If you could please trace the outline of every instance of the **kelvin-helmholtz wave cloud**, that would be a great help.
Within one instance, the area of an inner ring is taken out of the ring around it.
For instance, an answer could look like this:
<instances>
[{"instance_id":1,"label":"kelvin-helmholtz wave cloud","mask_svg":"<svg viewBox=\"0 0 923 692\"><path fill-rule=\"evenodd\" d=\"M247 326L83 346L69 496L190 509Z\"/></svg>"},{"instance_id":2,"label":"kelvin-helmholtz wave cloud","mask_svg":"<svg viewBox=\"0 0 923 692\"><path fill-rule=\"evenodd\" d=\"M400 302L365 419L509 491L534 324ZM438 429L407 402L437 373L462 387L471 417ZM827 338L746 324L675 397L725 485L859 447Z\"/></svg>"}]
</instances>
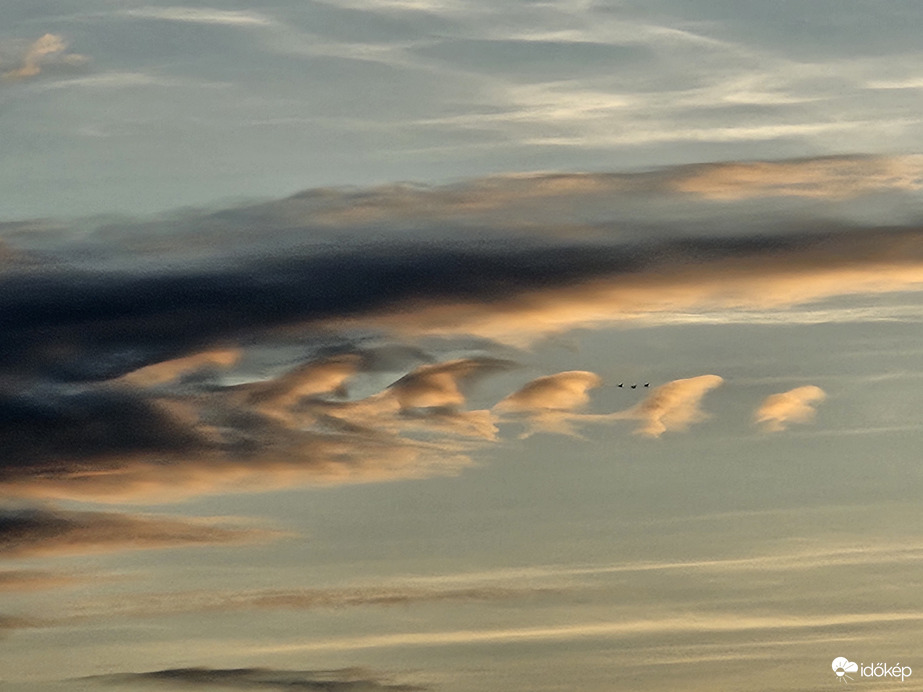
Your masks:
<instances>
[{"instance_id":1,"label":"kelvin-helmholtz wave cloud","mask_svg":"<svg viewBox=\"0 0 923 692\"><path fill-rule=\"evenodd\" d=\"M642 386L631 406L619 411L586 410L592 389L616 385L589 371L568 371L521 378L519 389L471 408L468 400L484 378L515 375L514 351L567 330L729 320L765 322L789 309L809 306L815 319L837 322L851 318L835 301L841 295L916 292L923 288L923 229L913 221L923 176L918 158L853 158L691 166L637 174L567 174L499 177L439 188L402 186L360 190L317 190L272 202L156 220L77 224L13 224L0 229L8 251L0 278L0 492L17 498L172 499L207 492L262 489L305 483L369 482L459 472L484 445L503 443L506 428L572 434L584 423L634 421L641 436L672 434L707 421L702 398L723 382L719 374L692 372L674 382ZM755 419L770 431L809 421L820 390L808 384L765 401ZM886 197L907 213L902 223L871 226L862 211ZM767 219L760 204L770 196L775 213Z\"/></svg>"}]
</instances>

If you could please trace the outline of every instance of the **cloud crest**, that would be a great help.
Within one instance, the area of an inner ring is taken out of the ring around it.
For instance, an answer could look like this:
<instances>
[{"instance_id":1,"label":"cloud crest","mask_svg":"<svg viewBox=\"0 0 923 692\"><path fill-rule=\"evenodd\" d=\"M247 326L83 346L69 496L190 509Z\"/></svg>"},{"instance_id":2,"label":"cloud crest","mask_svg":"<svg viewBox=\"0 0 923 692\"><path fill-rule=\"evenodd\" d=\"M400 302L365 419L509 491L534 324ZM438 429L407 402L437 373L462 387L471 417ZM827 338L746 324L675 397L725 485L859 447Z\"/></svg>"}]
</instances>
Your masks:
<instances>
[{"instance_id":1,"label":"cloud crest","mask_svg":"<svg viewBox=\"0 0 923 692\"><path fill-rule=\"evenodd\" d=\"M625 412L616 415L622 418L638 420L640 424L637 433L649 437L659 437L666 432L683 431L693 424L706 420L708 416L702 408L701 404L704 397L708 392L722 385L724 381L719 375L702 375L696 377L676 380L655 388L645 400Z\"/></svg>"},{"instance_id":2,"label":"cloud crest","mask_svg":"<svg viewBox=\"0 0 923 692\"><path fill-rule=\"evenodd\" d=\"M792 424L806 424L812 422L816 413L816 408L819 403L826 399L826 394L819 386L807 385L784 392L771 395L765 399L755 412L753 417L754 423L767 432L780 432L785 430Z\"/></svg>"}]
</instances>

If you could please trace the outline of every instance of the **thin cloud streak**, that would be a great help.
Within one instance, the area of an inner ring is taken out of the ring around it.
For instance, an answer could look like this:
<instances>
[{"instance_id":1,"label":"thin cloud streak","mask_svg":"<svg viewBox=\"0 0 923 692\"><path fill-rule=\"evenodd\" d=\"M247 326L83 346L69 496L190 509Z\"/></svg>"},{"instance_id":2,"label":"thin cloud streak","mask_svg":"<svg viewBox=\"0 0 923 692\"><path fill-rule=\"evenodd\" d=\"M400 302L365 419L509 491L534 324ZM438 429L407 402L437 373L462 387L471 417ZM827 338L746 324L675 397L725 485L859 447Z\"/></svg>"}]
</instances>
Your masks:
<instances>
[{"instance_id":1,"label":"thin cloud streak","mask_svg":"<svg viewBox=\"0 0 923 692\"><path fill-rule=\"evenodd\" d=\"M371 671L359 669L323 670L312 671L253 668L220 669L198 667L169 669L137 673L119 673L83 678L78 680L99 681L110 684L138 685L161 684L173 688L178 685L186 689L199 688L214 688L248 690L268 690L316 692L421 692L429 688L391 682Z\"/></svg>"},{"instance_id":2,"label":"thin cloud streak","mask_svg":"<svg viewBox=\"0 0 923 692\"><path fill-rule=\"evenodd\" d=\"M132 9L121 10L117 13L129 18L150 19L186 23L234 26L269 26L274 24L273 20L258 12L247 11L225 10L211 8L165 7L149 6Z\"/></svg>"},{"instance_id":3,"label":"thin cloud streak","mask_svg":"<svg viewBox=\"0 0 923 692\"><path fill-rule=\"evenodd\" d=\"M423 647L540 641L570 641L583 638L628 637L643 635L665 636L682 634L727 633L812 630L845 627L895 625L902 623L917 623L923 621L923 613L895 611L863 614L841 613L819 616L784 615L761 616L691 612L684 617L625 620L617 622L592 622L573 624L490 630L466 630L408 633L345 638L294 644L286 644L256 647L255 651L262 653L281 653L333 651L337 652L384 648Z\"/></svg>"},{"instance_id":4,"label":"thin cloud streak","mask_svg":"<svg viewBox=\"0 0 923 692\"><path fill-rule=\"evenodd\" d=\"M403 606L449 602L468 603L518 600L559 593L559 589L552 586L495 585L491 586L451 588L385 584L335 589L279 589L195 592L172 592L160 594L133 594L129 599L117 598L98 601L84 601L69 611L67 617L81 620L85 618L118 616L125 617L149 617L188 613L228 612L284 610L284 611Z\"/></svg>"},{"instance_id":5,"label":"thin cloud streak","mask_svg":"<svg viewBox=\"0 0 923 692\"><path fill-rule=\"evenodd\" d=\"M211 524L203 520L189 520L165 517L92 512L55 511L44 509L0 511L0 559L11 559L36 556L51 556L172 547L235 544L278 537L278 532L248 528L231 528Z\"/></svg>"},{"instance_id":6,"label":"thin cloud streak","mask_svg":"<svg viewBox=\"0 0 923 692\"><path fill-rule=\"evenodd\" d=\"M86 579L84 578L63 574L52 573L34 570L0 570L0 592L43 590L76 584Z\"/></svg>"},{"instance_id":7,"label":"thin cloud streak","mask_svg":"<svg viewBox=\"0 0 923 692\"><path fill-rule=\"evenodd\" d=\"M488 571L429 576L407 576L407 584L443 588L453 585L458 588L482 588L488 585L501 587L505 584L530 585L534 588L545 586L560 589L573 588L582 582L574 582L574 578L603 576L613 574L627 573L700 571L714 576L749 572L766 573L777 572L782 574L852 566L871 566L885 564L915 564L923 558L923 545L898 543L867 543L858 545L817 546L811 549L784 550L758 555L707 560L663 561L638 561L607 564L567 565L540 565L522 568L504 568Z\"/></svg>"}]
</instances>

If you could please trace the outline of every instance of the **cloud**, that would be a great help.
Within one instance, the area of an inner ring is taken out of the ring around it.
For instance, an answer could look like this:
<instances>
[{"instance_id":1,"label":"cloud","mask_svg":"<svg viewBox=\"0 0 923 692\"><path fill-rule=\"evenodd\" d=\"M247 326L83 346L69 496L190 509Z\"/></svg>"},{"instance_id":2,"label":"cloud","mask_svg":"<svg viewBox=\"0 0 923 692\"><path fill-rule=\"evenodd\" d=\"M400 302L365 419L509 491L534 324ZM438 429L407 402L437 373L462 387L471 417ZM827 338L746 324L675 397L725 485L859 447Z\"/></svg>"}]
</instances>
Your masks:
<instances>
[{"instance_id":1,"label":"cloud","mask_svg":"<svg viewBox=\"0 0 923 692\"><path fill-rule=\"evenodd\" d=\"M222 10L213 8L163 7L149 6L119 11L119 14L127 17L197 24L236 26L269 26L275 23L271 19L257 12L232 10Z\"/></svg>"},{"instance_id":2,"label":"cloud","mask_svg":"<svg viewBox=\"0 0 923 692\"><path fill-rule=\"evenodd\" d=\"M142 366L295 325L343 329L378 327L402 333L470 334L517 342L569 328L600 326L679 312L731 308L770 310L846 294L919 290L923 283L920 230L896 229L755 238L668 239L643 243L522 243L514 250L501 243L481 248L409 246L244 262L218 263L207 272L195 267L156 275L98 271L19 274L0 277L4 330L0 337L0 369L48 374L58 378L82 380L112 378Z\"/></svg>"},{"instance_id":3,"label":"cloud","mask_svg":"<svg viewBox=\"0 0 923 692\"><path fill-rule=\"evenodd\" d=\"M329 358L281 376L281 385L265 382L256 389L207 385L157 393L93 386L64 388L38 385L0 399L0 492L17 497L92 499L99 501L174 500L203 493L259 491L298 484L372 482L455 473L472 463L467 454L471 445L453 442L452 437L490 439L495 430L487 412L466 412L445 404L455 396L454 378L466 379L497 366L497 361L460 361L434 366L410 375L384 391L350 403L315 399L299 402L299 393L331 387L355 367L354 358ZM405 406L431 404L437 401L444 405L405 410ZM420 440L409 433L422 432Z\"/></svg>"},{"instance_id":4,"label":"cloud","mask_svg":"<svg viewBox=\"0 0 923 692\"><path fill-rule=\"evenodd\" d=\"M346 382L357 373L361 365L361 356L354 354L346 354L319 361L312 361L301 365L280 376L270 380L241 385L233 388L233 396L239 399L242 405L285 422L293 423L298 417L293 410L301 400L312 395L327 394L346 395Z\"/></svg>"},{"instance_id":5,"label":"cloud","mask_svg":"<svg viewBox=\"0 0 923 692\"><path fill-rule=\"evenodd\" d=\"M526 417L529 427L523 435L524 437L539 431L559 434L576 435L572 423L582 419L579 415L570 413L589 402L588 390L599 386L602 382L598 375L587 371L568 371L535 379L502 400L494 407L494 411L502 416L512 414Z\"/></svg>"},{"instance_id":6,"label":"cloud","mask_svg":"<svg viewBox=\"0 0 923 692\"><path fill-rule=\"evenodd\" d=\"M634 419L647 437L682 429L702 418L701 398L721 381L714 375L668 383L627 411L593 414L578 411L600 379L590 372L572 371L537 379L490 408L467 410L469 385L511 364L484 355L491 341L524 345L552 333L614 326L783 319L788 309L844 295L923 290L923 230L912 224L872 228L845 221L809 222L795 212L819 198L826 212L855 194L910 194L918 186L915 158L851 158L683 167L633 174L548 174L491 178L440 188L402 186L364 190L313 190L284 200L213 212L186 212L169 221L109 223L89 232L62 225L0 228L1 239L16 253L27 235L31 263L0 270L0 492L19 497L125 501L174 499L210 492L263 490L291 485L369 482L459 473L485 443L500 440L498 423L525 422L530 429L572 434L579 425ZM738 225L751 197L765 193L797 201L781 221L742 233ZM357 345L372 342L386 349L441 337L446 359L418 365L428 354L376 355ZM859 310L841 319L868 319Z\"/></svg>"},{"instance_id":7,"label":"cloud","mask_svg":"<svg viewBox=\"0 0 923 692\"><path fill-rule=\"evenodd\" d=\"M148 683L161 684L174 689L178 686L189 689L198 687L249 690L274 690L315 692L419 692L429 688L390 682L367 670L347 669L319 671L282 670L262 668L218 669L200 667L196 668L170 669L140 673L124 673L90 677L85 680L95 680L116 684L135 684Z\"/></svg>"},{"instance_id":8,"label":"cloud","mask_svg":"<svg viewBox=\"0 0 923 692\"><path fill-rule=\"evenodd\" d=\"M0 637L4 636L9 631L19 629L34 627L42 623L34 619L12 616L0 615Z\"/></svg>"},{"instance_id":9,"label":"cloud","mask_svg":"<svg viewBox=\"0 0 923 692\"><path fill-rule=\"evenodd\" d=\"M434 449L441 448L447 451L467 451L472 441L495 440L497 431L492 415L487 410L465 411L466 391L471 384L488 375L509 369L513 365L509 361L485 357L460 359L420 366L391 384L383 391L355 401L311 400L302 406L301 425L308 421L375 436L389 435L411 440L421 435Z\"/></svg>"},{"instance_id":10,"label":"cloud","mask_svg":"<svg viewBox=\"0 0 923 692\"><path fill-rule=\"evenodd\" d=\"M852 211L846 204L852 198L886 193L907 194L919 190L923 184L923 155L899 156L835 156L773 161L733 161L674 166L632 173L542 172L496 175L443 186L404 183L365 188L326 188L307 190L284 199L254 205L199 219L204 234L196 237L206 244L220 221L222 234L232 233L239 243L247 240L250 224L256 223L280 233L295 226L310 227L316 234L326 229L384 228L395 232L430 229L436 224L499 236L525 231L532 235L570 234L574 237L601 235L597 224L621 223L620 233L631 237L630 221L637 222L639 207L646 219L669 225L670 235L683 236L691 231L686 221L699 216L708 201L707 213L715 223L726 220L719 201L736 212L726 218L734 232L739 232L739 203L772 195L776 219L804 213L805 200L830 201L823 211L834 216ZM672 216L678 209L689 216ZM748 218L748 223L759 223L759 218Z\"/></svg>"},{"instance_id":11,"label":"cloud","mask_svg":"<svg viewBox=\"0 0 923 692\"><path fill-rule=\"evenodd\" d=\"M677 313L688 317L698 311L749 310L759 319L765 313L840 296L920 290L923 286L923 262L917 241L918 231L895 231L817 235L813 237L779 237L740 242L735 240L683 241L654 250L625 251L621 258L625 266L617 270L615 260L607 276L593 276L592 259L585 264L586 274L569 282L541 287L521 287L489 303L461 298L419 299L406 306L399 303L377 314L366 314L366 322L407 333L470 334L526 345L537 336L579 328L589 329L619 324L656 324L661 317L669 321ZM597 260L605 263L604 253L598 250ZM352 318L341 323L354 324L359 321Z\"/></svg>"},{"instance_id":12,"label":"cloud","mask_svg":"<svg viewBox=\"0 0 923 692\"><path fill-rule=\"evenodd\" d=\"M207 350L179 358L163 361L131 371L121 378L124 383L140 387L148 387L164 383L202 371L217 369L226 369L237 363L242 354L241 350L236 348L224 348Z\"/></svg>"},{"instance_id":13,"label":"cloud","mask_svg":"<svg viewBox=\"0 0 923 692\"><path fill-rule=\"evenodd\" d=\"M592 372L582 371L568 371L535 379L497 404L496 409L513 411L572 410L586 404L589 399L587 390L600 386L601 378Z\"/></svg>"},{"instance_id":14,"label":"cloud","mask_svg":"<svg viewBox=\"0 0 923 692\"><path fill-rule=\"evenodd\" d=\"M0 558L15 558L157 548L237 543L273 537L272 531L224 527L201 520L189 520L158 516L129 515L113 513L57 511L45 509L0 510Z\"/></svg>"},{"instance_id":15,"label":"cloud","mask_svg":"<svg viewBox=\"0 0 923 692\"><path fill-rule=\"evenodd\" d=\"M189 454L207 447L209 443L163 407L133 392L112 388L86 388L64 389L41 384L11 392L0 391L0 460L0 483L21 468L31 467L35 471L53 472L58 465L70 464L77 468L88 461L96 472L124 463L124 459L143 454Z\"/></svg>"},{"instance_id":16,"label":"cloud","mask_svg":"<svg viewBox=\"0 0 923 692\"><path fill-rule=\"evenodd\" d=\"M325 434L309 431L303 432L269 424L242 411L237 419L231 412L229 422L238 426L225 428L228 439L225 447L192 454L155 455L128 457L95 471L94 464L59 463L52 472L41 472L35 467L5 467L0 493L23 498L52 498L102 502L173 502L196 495L235 492L258 492L301 485L327 486L337 484L378 482L456 474L473 463L465 450L438 442L430 443L353 431Z\"/></svg>"},{"instance_id":17,"label":"cloud","mask_svg":"<svg viewBox=\"0 0 923 692\"><path fill-rule=\"evenodd\" d=\"M461 388L469 382L486 374L507 369L512 365L508 362L490 358L465 358L443 363L422 366L394 383L388 388L402 410L417 408L438 407L452 408L462 405L466 400Z\"/></svg>"},{"instance_id":18,"label":"cloud","mask_svg":"<svg viewBox=\"0 0 923 692\"><path fill-rule=\"evenodd\" d=\"M61 587L76 583L79 579L69 575L57 574L34 570L1 570L0 575L0 592L13 591L27 591Z\"/></svg>"},{"instance_id":19,"label":"cloud","mask_svg":"<svg viewBox=\"0 0 923 692\"><path fill-rule=\"evenodd\" d=\"M668 431L683 431L693 424L709 418L700 406L705 393L723 384L723 379L716 375L704 375L686 379L678 379L652 389L644 400L627 410L601 414L587 414L574 411L588 402L587 390L601 385L601 379L594 373L583 371L571 371L538 378L498 403L494 410L501 415L501 420L516 420L508 414L525 414L529 427L524 436L540 431L576 436L575 427L579 425L607 423L623 420L636 420L641 422L636 432L649 437L658 437Z\"/></svg>"},{"instance_id":20,"label":"cloud","mask_svg":"<svg viewBox=\"0 0 923 692\"><path fill-rule=\"evenodd\" d=\"M706 420L709 416L701 409L701 403L706 393L720 386L724 380L718 375L703 375L691 378L675 380L653 389L647 398L627 411L611 414L611 419L625 419L638 420L640 425L636 433L650 437L660 437L664 432L685 430L692 424Z\"/></svg>"},{"instance_id":21,"label":"cloud","mask_svg":"<svg viewBox=\"0 0 923 692\"><path fill-rule=\"evenodd\" d=\"M74 380L109 379L149 365L216 349L233 349L278 329L383 329L405 334L470 334L522 344L547 333L731 309L759 313L847 294L920 290L923 280L920 229L915 225L865 229L854 220L858 207L848 201L859 194L909 194L921 186L919 157L842 157L793 161L701 165L634 174L573 174L496 177L440 188L394 186L364 190L315 190L274 202L211 213L191 213L166 222L121 223L71 237L66 229L30 234L31 255L48 258L43 266L0 273L2 330L0 370ZM768 194L795 201L773 210L772 222L745 205ZM834 203L848 219L818 223L797 204L816 199L829 218ZM743 213L753 234L739 230ZM18 252L12 229L6 244ZM147 270L136 264L143 258L152 263Z\"/></svg>"},{"instance_id":22,"label":"cloud","mask_svg":"<svg viewBox=\"0 0 923 692\"><path fill-rule=\"evenodd\" d=\"M635 639L640 636L660 635L664 637L692 634L700 636L703 632L737 634L745 632L761 633L776 630L825 630L861 625L881 626L918 623L923 620L923 614L911 611L896 611L867 613L839 612L807 616L802 613L771 615L742 615L738 612L685 612L682 617L649 616L641 618L583 622L500 629L477 629L419 632L334 638L287 645L269 645L256 648L259 652L278 653L334 651L339 652L372 649L411 647L435 647L465 644L483 644L509 642L573 641L578 639L597 638L608 642L614 638Z\"/></svg>"},{"instance_id":23,"label":"cloud","mask_svg":"<svg viewBox=\"0 0 923 692\"><path fill-rule=\"evenodd\" d=\"M70 612L76 618L117 616L144 617L168 615L182 613L228 612L260 610L303 610L390 606L445 602L486 602L524 598L558 592L551 588L518 585L514 586L440 587L387 585L332 589L278 589L268 590L171 592L158 594L132 594L130 598L113 598L96 602L84 600Z\"/></svg>"},{"instance_id":24,"label":"cloud","mask_svg":"<svg viewBox=\"0 0 923 692\"><path fill-rule=\"evenodd\" d=\"M853 197L882 190L902 190L913 191L923 189L923 155L911 155L900 157L833 157L787 161L710 164L691 166L672 181L677 190L719 200L732 200L771 196L785 196L836 199Z\"/></svg>"},{"instance_id":25,"label":"cloud","mask_svg":"<svg viewBox=\"0 0 923 692\"><path fill-rule=\"evenodd\" d=\"M816 405L826 398L826 394L821 388L811 385L800 387L784 392L771 395L765 399L756 411L753 418L755 424L761 426L763 430L770 432L777 432L785 430L791 424L803 424L810 423L814 418L816 411Z\"/></svg>"},{"instance_id":26,"label":"cloud","mask_svg":"<svg viewBox=\"0 0 923 692\"><path fill-rule=\"evenodd\" d=\"M0 79L8 81L18 81L36 77L49 68L58 69L64 68L69 69L77 68L85 64L88 59L84 56L66 52L68 44L62 36L50 33L46 34L18 49L21 53L16 59L18 66L0 73ZM8 60L0 60L0 67L6 62Z\"/></svg>"}]
</instances>

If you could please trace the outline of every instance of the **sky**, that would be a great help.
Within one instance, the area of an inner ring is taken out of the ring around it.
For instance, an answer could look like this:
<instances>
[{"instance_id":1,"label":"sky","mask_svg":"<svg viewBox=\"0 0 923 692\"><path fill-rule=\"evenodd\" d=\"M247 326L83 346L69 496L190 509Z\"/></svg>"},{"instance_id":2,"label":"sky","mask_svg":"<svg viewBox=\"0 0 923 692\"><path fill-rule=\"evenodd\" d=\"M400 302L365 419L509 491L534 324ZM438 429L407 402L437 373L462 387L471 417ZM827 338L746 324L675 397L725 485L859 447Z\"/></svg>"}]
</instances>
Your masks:
<instances>
[{"instance_id":1,"label":"sky","mask_svg":"<svg viewBox=\"0 0 923 692\"><path fill-rule=\"evenodd\" d=\"M887 0L575 2L412 0L175 4L7 0L0 32L0 423L0 684L11 691L264 690L507 692L836 689L845 682L880 692L923 690L923 533L920 406L923 269L920 3Z\"/></svg>"}]
</instances>

